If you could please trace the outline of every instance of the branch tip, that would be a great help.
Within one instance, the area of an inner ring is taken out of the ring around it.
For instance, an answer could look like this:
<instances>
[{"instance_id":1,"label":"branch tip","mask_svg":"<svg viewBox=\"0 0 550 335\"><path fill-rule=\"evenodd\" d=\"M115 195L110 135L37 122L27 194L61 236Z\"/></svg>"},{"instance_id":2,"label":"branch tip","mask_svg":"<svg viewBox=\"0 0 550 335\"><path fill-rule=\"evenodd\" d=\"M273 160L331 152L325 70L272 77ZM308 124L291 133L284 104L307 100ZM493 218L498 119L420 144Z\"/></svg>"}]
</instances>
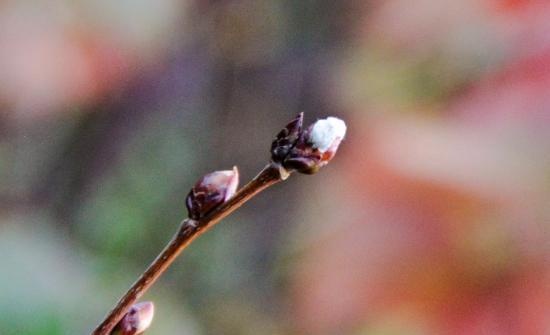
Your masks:
<instances>
[{"instance_id":1,"label":"branch tip","mask_svg":"<svg viewBox=\"0 0 550 335\"><path fill-rule=\"evenodd\" d=\"M300 113L297 117L290 122L276 137L271 146L272 161L279 164L289 171L296 171L306 174L312 174L316 172L333 158L341 142L345 136L347 128L345 122L335 117L330 117L323 119L317 121L306 129L303 129L303 113Z\"/></svg>"}]
</instances>

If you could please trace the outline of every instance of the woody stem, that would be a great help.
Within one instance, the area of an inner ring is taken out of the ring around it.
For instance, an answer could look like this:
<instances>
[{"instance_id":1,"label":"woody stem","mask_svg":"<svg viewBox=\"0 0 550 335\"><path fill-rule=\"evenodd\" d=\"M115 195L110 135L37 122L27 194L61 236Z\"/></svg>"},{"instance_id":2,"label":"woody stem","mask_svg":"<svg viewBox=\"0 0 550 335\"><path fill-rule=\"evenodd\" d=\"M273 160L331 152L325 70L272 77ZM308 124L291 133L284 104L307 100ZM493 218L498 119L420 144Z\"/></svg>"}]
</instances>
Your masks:
<instances>
[{"instance_id":1,"label":"woody stem","mask_svg":"<svg viewBox=\"0 0 550 335\"><path fill-rule=\"evenodd\" d=\"M168 268L182 251L197 237L209 229L261 191L274 184L287 178L290 173L278 164L272 162L265 167L260 173L247 184L240 189L234 196L211 211L206 215L198 220L188 219L183 220L179 230L156 258L129 289L92 333L92 335L108 335L127 312L132 305L143 295Z\"/></svg>"}]
</instances>

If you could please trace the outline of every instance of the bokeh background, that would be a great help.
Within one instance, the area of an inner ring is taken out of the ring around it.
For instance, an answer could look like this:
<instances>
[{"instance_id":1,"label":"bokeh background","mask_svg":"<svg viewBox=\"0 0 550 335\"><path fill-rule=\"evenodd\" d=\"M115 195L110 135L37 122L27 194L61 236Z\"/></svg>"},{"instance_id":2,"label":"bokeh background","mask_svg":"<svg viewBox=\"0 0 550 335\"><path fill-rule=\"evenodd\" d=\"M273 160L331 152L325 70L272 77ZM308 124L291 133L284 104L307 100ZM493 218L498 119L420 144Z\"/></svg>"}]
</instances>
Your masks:
<instances>
[{"instance_id":1,"label":"bokeh background","mask_svg":"<svg viewBox=\"0 0 550 335\"><path fill-rule=\"evenodd\" d=\"M384 1L268 0L47 1L9 0L0 2L0 334L87 334L172 236L185 213L184 200L191 185L205 173L238 165L244 183L267 163L271 138L298 112L305 111L307 122L333 114L348 121L348 136L333 162L315 176L296 176L258 196L192 245L144 299L156 302L156 316L149 334L253 334L298 335L499 334L550 335L550 2L543 0L388 0Z\"/></svg>"}]
</instances>

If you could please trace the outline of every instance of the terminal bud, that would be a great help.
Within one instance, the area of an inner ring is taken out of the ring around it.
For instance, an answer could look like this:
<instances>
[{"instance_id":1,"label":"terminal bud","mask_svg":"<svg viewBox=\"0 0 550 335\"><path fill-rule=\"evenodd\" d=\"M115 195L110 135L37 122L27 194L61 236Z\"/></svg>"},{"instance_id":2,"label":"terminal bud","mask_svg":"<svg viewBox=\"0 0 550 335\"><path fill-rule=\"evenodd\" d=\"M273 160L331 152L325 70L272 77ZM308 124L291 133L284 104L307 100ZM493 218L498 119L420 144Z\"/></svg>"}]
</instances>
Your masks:
<instances>
[{"instance_id":1,"label":"terminal bud","mask_svg":"<svg viewBox=\"0 0 550 335\"><path fill-rule=\"evenodd\" d=\"M273 141L271 150L273 161L280 164L287 170L295 170L302 173L308 174L312 174L316 172L333 158L341 142L345 136L347 128L343 121L335 117L329 117L318 121L311 125L306 130L302 129L303 114L301 114L278 134L276 139Z\"/></svg>"}]
</instances>

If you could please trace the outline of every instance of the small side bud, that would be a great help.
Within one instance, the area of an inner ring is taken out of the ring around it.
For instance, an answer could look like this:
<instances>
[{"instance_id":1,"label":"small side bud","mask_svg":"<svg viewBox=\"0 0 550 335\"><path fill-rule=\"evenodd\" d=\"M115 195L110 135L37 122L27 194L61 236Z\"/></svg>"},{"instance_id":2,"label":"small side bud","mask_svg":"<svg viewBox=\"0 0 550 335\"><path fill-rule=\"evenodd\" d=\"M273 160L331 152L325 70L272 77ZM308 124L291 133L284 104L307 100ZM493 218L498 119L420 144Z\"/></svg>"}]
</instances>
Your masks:
<instances>
[{"instance_id":1,"label":"small side bud","mask_svg":"<svg viewBox=\"0 0 550 335\"><path fill-rule=\"evenodd\" d=\"M141 302L133 305L125 315L116 327L112 334L123 335L135 335L142 334L151 324L153 319L154 313L154 304L151 302Z\"/></svg>"},{"instance_id":2,"label":"small side bud","mask_svg":"<svg viewBox=\"0 0 550 335\"><path fill-rule=\"evenodd\" d=\"M217 171L213 172L202 177L190 191L186 199L186 206L188 210L189 218L197 220L205 216L213 209L233 196L237 189L239 181L239 175L237 167L234 167L233 170Z\"/></svg>"},{"instance_id":3,"label":"small side bud","mask_svg":"<svg viewBox=\"0 0 550 335\"><path fill-rule=\"evenodd\" d=\"M286 132L290 134L290 129L296 130L298 128L291 128L295 121L291 122L277 137L272 145L272 157L273 161L279 163L287 170L295 170L302 173L308 174L312 174L316 172L333 158L341 142L345 136L347 128L343 120L333 117L329 117L326 119L319 120L310 126L305 130L301 130L301 123L300 123L299 136L292 142L284 142ZM275 155L274 147L277 148L278 143L282 143L277 153L280 155ZM300 122L303 117L300 113Z\"/></svg>"}]
</instances>

